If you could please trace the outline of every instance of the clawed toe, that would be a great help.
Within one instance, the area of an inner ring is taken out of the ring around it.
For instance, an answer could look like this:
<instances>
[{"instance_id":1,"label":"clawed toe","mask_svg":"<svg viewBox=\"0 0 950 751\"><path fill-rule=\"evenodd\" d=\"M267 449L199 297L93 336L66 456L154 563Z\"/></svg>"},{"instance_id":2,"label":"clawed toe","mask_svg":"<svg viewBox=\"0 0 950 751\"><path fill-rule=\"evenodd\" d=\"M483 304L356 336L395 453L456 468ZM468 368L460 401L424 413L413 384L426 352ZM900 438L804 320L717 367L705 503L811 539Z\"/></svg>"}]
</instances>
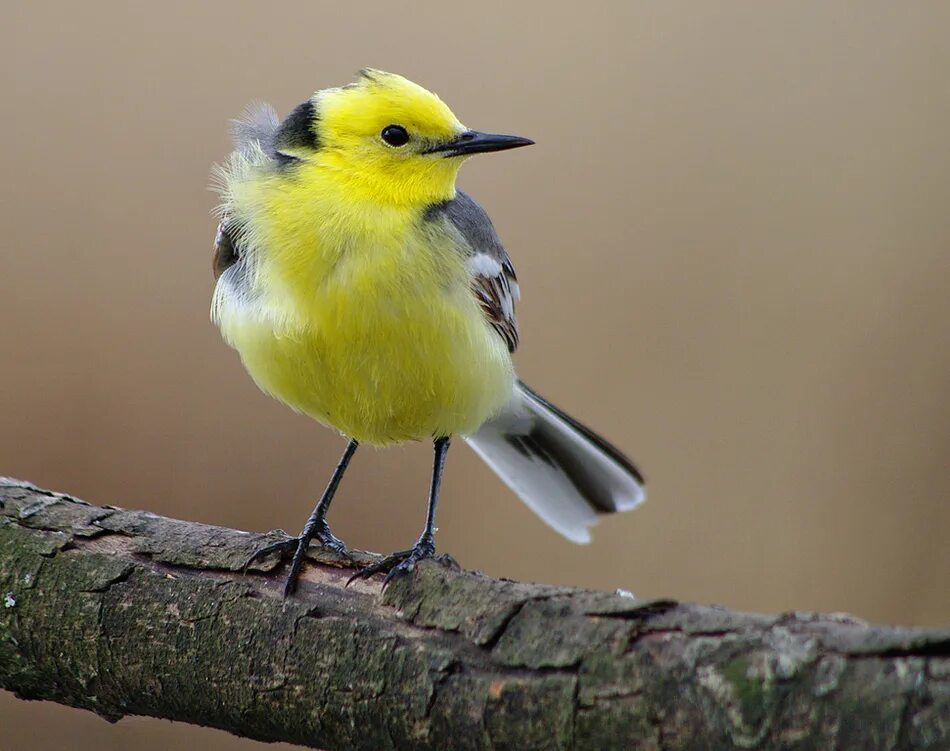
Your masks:
<instances>
[{"instance_id":1,"label":"clawed toe","mask_svg":"<svg viewBox=\"0 0 950 751\"><path fill-rule=\"evenodd\" d=\"M317 539L323 547L329 549L350 560L353 559L352 553L343 541L338 538L330 531L328 527L324 527L315 534L315 539Z\"/></svg>"},{"instance_id":2,"label":"clawed toe","mask_svg":"<svg viewBox=\"0 0 950 751\"><path fill-rule=\"evenodd\" d=\"M359 570L350 577L345 584L348 586L354 581L358 579L367 579L378 573L386 572L387 574L384 585L389 581L395 569L406 564L412 552L411 549L394 553L373 564L367 566Z\"/></svg>"},{"instance_id":3,"label":"clawed toe","mask_svg":"<svg viewBox=\"0 0 950 751\"><path fill-rule=\"evenodd\" d=\"M386 573L383 583L383 590L396 577L411 572L418 561L433 557L434 553L434 542L429 539L422 539L413 548L392 553L381 560L358 571L348 579L346 586L358 579L366 579L378 573Z\"/></svg>"},{"instance_id":4,"label":"clawed toe","mask_svg":"<svg viewBox=\"0 0 950 751\"><path fill-rule=\"evenodd\" d=\"M279 553L279 558L282 560L289 558L295 551L299 543L299 538L293 537L288 538L265 546L257 550L248 558L243 567L242 571L246 574L248 570L253 564L262 560L275 553Z\"/></svg>"},{"instance_id":5,"label":"clawed toe","mask_svg":"<svg viewBox=\"0 0 950 751\"><path fill-rule=\"evenodd\" d=\"M274 554L278 554L280 560L302 558L309 546L309 540L301 551L301 537L287 537L287 538L265 546L254 552L244 565L243 570L244 574L254 564L261 561ZM352 560L352 554L344 542L335 536L325 524L320 529L319 527L310 539L316 541L322 546L349 560Z\"/></svg>"}]
</instances>

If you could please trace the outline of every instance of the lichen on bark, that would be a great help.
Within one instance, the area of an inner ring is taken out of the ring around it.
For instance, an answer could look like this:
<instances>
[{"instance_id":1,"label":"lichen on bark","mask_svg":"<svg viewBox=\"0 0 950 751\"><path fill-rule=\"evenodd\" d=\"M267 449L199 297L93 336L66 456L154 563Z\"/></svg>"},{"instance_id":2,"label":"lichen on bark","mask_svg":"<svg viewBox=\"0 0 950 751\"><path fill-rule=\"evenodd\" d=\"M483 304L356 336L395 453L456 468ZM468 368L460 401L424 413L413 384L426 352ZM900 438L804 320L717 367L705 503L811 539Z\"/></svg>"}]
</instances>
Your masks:
<instances>
[{"instance_id":1,"label":"lichen on bark","mask_svg":"<svg viewBox=\"0 0 950 751\"><path fill-rule=\"evenodd\" d=\"M272 537L168 519L144 512L94 506L17 481L0 479L0 686L25 698L50 700L90 710L112 721L133 713L213 726L250 738L287 741L325 749L731 749L950 749L950 630L874 627L847 617L797 613L769 616L738 613L720 608L494 579L430 561L380 593L378 580L346 586L348 562L321 548L312 550L297 597L283 601L273 559L245 575L241 568L252 551Z\"/></svg>"}]
</instances>

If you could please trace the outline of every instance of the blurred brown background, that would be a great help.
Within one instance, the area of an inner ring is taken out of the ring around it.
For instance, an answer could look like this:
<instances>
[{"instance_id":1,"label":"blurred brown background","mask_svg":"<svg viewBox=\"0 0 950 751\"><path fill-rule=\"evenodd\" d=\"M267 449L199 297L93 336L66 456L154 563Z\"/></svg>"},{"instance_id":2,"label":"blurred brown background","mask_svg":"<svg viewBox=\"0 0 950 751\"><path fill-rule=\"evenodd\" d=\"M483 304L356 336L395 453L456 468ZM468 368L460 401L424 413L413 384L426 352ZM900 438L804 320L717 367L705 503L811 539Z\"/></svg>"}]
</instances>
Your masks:
<instances>
[{"instance_id":1,"label":"blurred brown background","mask_svg":"<svg viewBox=\"0 0 950 751\"><path fill-rule=\"evenodd\" d=\"M450 454L438 543L466 565L494 574L712 602L749 610L841 609L878 621L936 625L950 621L950 393L950 44L950 5L935 3L512 3L471 3L6 3L0 28L2 272L0 276L0 472L104 502L246 529L300 528L342 448L341 439L260 394L208 320L213 195L206 189L210 164L228 152L227 121L254 98L268 98L284 113L317 88L348 82L366 64L403 73L440 93L468 126L530 135L539 145L523 152L479 158L464 168L461 181L490 211L523 280L521 372L525 380L631 452L650 479L650 501L642 510L602 523L589 547L573 547L542 525L463 446ZM430 456L426 446L358 454L331 517L335 532L355 546L387 551L413 542L422 522ZM87 714L0 696L1 748L254 748L222 733L150 720L127 720L113 727Z\"/></svg>"}]
</instances>

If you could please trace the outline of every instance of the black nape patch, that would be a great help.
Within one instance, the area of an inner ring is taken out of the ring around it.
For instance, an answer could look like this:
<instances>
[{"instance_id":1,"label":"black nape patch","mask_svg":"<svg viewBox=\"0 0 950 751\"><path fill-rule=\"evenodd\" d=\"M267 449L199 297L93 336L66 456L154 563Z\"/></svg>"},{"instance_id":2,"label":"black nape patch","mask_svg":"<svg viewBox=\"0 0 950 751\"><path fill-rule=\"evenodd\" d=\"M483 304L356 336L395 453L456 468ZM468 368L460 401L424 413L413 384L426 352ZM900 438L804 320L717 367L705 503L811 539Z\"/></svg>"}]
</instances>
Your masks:
<instances>
[{"instance_id":1,"label":"black nape patch","mask_svg":"<svg viewBox=\"0 0 950 751\"><path fill-rule=\"evenodd\" d=\"M316 132L316 124L318 117L315 105L311 100L307 100L296 107L282 122L275 133L274 144L277 159L283 164L288 160L296 161L292 156L280 153L284 149L308 148L317 151L320 147L319 137Z\"/></svg>"}]
</instances>

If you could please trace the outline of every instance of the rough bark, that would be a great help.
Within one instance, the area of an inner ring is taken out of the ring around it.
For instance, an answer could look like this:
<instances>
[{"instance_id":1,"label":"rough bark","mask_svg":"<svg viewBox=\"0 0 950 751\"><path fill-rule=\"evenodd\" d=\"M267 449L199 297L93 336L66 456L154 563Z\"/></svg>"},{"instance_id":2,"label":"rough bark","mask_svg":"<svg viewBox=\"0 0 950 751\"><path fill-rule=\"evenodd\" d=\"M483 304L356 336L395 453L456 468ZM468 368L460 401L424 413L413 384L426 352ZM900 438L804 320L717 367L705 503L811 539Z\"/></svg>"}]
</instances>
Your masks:
<instances>
[{"instance_id":1,"label":"rough bark","mask_svg":"<svg viewBox=\"0 0 950 751\"><path fill-rule=\"evenodd\" d=\"M378 580L342 587L350 572L334 554L314 549L297 597L282 601L276 560L244 576L239 570L253 549L274 538L111 507L99 507L12 480L0 480L0 685L24 698L50 700L93 711L112 721L133 713L207 725L260 740L280 740L332 750L455 749L939 749L950 749L950 630L873 627L847 616L794 613L772 616L739 613L714 607L494 579L431 561L380 593Z\"/></svg>"}]
</instances>

